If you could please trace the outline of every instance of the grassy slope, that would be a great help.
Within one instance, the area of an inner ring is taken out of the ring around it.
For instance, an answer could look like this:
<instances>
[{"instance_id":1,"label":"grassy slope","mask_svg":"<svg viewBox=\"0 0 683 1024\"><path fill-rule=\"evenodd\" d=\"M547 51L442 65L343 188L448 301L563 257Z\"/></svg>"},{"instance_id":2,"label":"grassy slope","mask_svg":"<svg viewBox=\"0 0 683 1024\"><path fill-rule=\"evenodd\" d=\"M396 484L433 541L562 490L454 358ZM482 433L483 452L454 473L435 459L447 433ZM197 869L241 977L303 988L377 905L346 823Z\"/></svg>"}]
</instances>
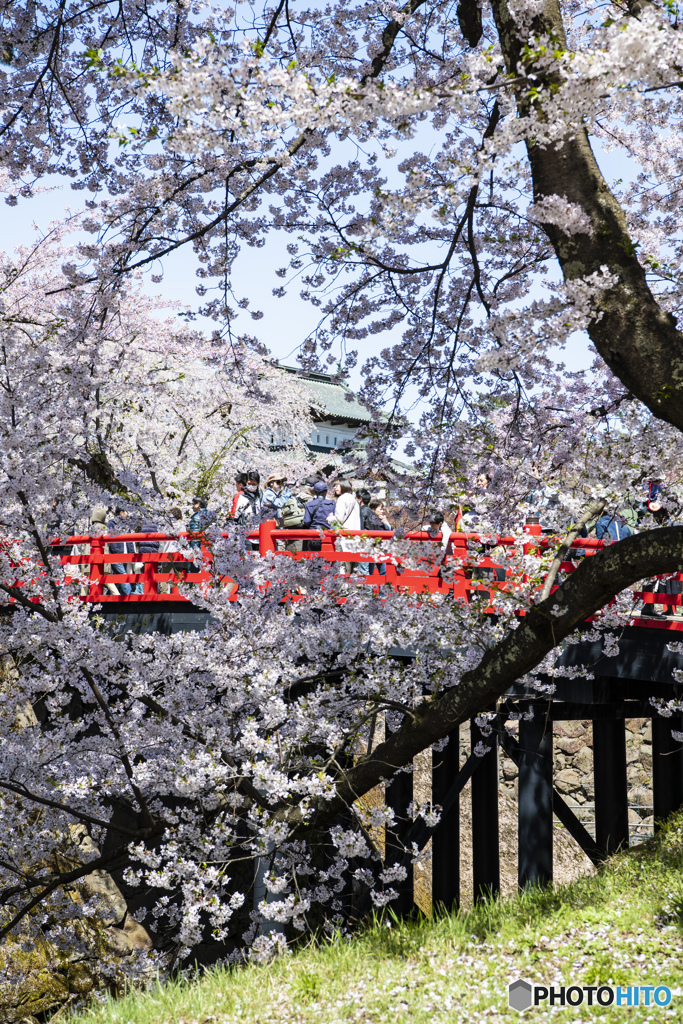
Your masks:
<instances>
[{"instance_id":1,"label":"grassy slope","mask_svg":"<svg viewBox=\"0 0 683 1024\"><path fill-rule=\"evenodd\" d=\"M557 891L534 891L506 901L487 904L463 915L390 926L378 924L352 941L337 941L282 958L268 965L213 972L196 983L174 983L141 995L102 1005L77 1018L73 1024L225 1024L236 1021L252 1024L334 1024L338 1022L434 1024L441 1022L519 1020L521 1016L507 1006L507 983L519 977L541 984L665 984L678 991L668 1008L559 1008L528 1011L538 1020L559 1013L563 1024L585 1019L612 1021L683 1020L683 817L674 817L658 838L614 859L598 873Z\"/></svg>"}]
</instances>

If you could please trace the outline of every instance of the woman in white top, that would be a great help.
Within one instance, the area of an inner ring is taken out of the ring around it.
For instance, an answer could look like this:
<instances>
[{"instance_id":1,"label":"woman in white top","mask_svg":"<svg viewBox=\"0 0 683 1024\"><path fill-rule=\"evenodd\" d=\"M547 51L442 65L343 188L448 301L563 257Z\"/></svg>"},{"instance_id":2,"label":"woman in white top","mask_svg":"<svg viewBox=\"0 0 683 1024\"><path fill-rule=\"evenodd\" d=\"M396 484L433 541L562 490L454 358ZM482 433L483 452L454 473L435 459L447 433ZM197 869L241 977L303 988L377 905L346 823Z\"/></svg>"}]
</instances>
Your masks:
<instances>
[{"instance_id":1,"label":"woman in white top","mask_svg":"<svg viewBox=\"0 0 683 1024\"><path fill-rule=\"evenodd\" d=\"M346 480L338 480L334 485L333 492L336 498L335 511L328 518L333 528L349 530L360 530L361 526L360 515L360 507L354 496L351 483ZM337 542L338 550L349 551L351 538L339 538ZM352 571L352 563L345 563L347 573Z\"/></svg>"}]
</instances>

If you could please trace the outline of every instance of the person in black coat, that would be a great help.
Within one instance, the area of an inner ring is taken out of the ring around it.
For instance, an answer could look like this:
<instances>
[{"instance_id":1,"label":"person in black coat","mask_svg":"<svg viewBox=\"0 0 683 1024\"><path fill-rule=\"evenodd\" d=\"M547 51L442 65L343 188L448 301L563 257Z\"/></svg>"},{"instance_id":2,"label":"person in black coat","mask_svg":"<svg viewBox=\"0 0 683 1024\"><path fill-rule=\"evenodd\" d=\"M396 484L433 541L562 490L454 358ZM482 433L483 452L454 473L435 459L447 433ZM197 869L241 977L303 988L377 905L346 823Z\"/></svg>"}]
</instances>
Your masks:
<instances>
[{"instance_id":1,"label":"person in black coat","mask_svg":"<svg viewBox=\"0 0 683 1024\"><path fill-rule=\"evenodd\" d=\"M313 488L315 497L305 505L302 529L320 529L327 530L331 527L327 517L335 512L335 501L328 497L328 485L323 481L317 481ZM304 541L304 551L321 551L321 540L316 540Z\"/></svg>"},{"instance_id":2,"label":"person in black coat","mask_svg":"<svg viewBox=\"0 0 683 1024\"><path fill-rule=\"evenodd\" d=\"M367 489L359 489L356 493L356 497L360 505L360 509L361 529L369 531L385 531L387 526L370 506L371 496ZM368 574L371 575L376 572L380 575L386 575L386 563L360 563L367 566Z\"/></svg>"}]
</instances>

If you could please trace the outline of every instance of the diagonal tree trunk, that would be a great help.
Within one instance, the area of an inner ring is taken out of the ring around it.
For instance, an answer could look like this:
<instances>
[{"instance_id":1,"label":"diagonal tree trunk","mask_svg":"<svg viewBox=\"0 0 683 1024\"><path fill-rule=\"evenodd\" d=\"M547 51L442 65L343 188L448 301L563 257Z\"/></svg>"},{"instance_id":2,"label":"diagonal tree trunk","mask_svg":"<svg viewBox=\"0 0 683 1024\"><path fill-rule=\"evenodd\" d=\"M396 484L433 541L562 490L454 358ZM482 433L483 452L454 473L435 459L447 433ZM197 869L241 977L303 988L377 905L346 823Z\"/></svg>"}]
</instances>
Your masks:
<instances>
[{"instance_id":1,"label":"diagonal tree trunk","mask_svg":"<svg viewBox=\"0 0 683 1024\"><path fill-rule=\"evenodd\" d=\"M320 801L317 815L304 821L300 809L283 808L279 815L293 824L300 823L304 833L312 826L319 828L351 803L410 762L418 753L449 734L458 726L501 697L514 682L534 667L588 618L626 588L648 576L678 571L683 559L683 527L667 527L641 533L621 541L584 560L573 574L550 596L533 607L504 639L484 654L478 666L464 675L458 686L437 699L424 702L405 718L401 727L351 768L338 783L336 799L328 802Z\"/></svg>"}]
</instances>

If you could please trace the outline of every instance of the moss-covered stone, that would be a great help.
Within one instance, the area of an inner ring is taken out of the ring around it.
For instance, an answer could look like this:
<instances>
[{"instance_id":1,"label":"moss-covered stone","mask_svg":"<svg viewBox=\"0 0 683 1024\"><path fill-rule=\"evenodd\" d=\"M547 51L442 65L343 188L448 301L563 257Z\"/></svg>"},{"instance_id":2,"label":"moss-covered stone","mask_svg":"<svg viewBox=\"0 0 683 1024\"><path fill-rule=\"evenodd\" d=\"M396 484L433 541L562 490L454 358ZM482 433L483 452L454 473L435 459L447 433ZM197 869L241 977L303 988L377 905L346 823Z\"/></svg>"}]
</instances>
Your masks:
<instances>
[{"instance_id":1,"label":"moss-covered stone","mask_svg":"<svg viewBox=\"0 0 683 1024\"><path fill-rule=\"evenodd\" d=\"M15 987L11 994L11 998L0 1011L3 1024L15 1024L30 1015L40 1014L57 1009L65 1003L69 996L69 981L62 975L47 971L33 972Z\"/></svg>"},{"instance_id":2,"label":"moss-covered stone","mask_svg":"<svg viewBox=\"0 0 683 1024\"><path fill-rule=\"evenodd\" d=\"M139 946L134 945L124 928L115 928L93 918L77 918L65 923L59 947L44 937L33 923L29 923L20 935L7 937L0 945L0 1024L19 1024L56 1011L69 1001L74 1007L97 991L123 992L127 985L130 968L136 959ZM112 931L118 941L112 940Z\"/></svg>"},{"instance_id":3,"label":"moss-covered stone","mask_svg":"<svg viewBox=\"0 0 683 1024\"><path fill-rule=\"evenodd\" d=\"M0 987L0 1023L5 1024L14 1024L28 1017L58 1009L69 998L69 981L60 968L59 961L51 944L45 941L27 942L10 938L0 947L0 962L2 966L2 983Z\"/></svg>"}]
</instances>

